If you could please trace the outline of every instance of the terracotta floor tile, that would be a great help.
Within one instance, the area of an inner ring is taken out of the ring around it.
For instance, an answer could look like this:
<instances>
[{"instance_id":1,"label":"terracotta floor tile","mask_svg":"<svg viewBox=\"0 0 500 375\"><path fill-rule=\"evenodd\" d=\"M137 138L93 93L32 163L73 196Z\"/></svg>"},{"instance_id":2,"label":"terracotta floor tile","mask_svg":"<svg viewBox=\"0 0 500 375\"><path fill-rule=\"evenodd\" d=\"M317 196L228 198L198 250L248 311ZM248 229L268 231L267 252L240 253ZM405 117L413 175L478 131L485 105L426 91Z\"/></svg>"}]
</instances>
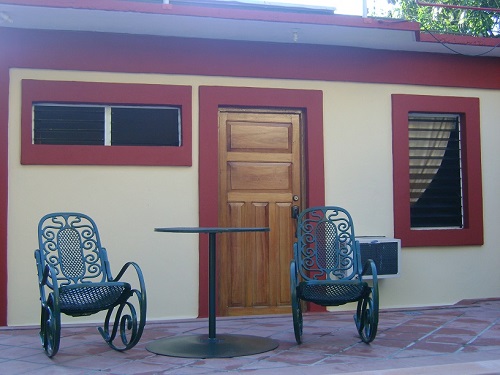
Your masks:
<instances>
[{"instance_id":1,"label":"terracotta floor tile","mask_svg":"<svg viewBox=\"0 0 500 375\"><path fill-rule=\"evenodd\" d=\"M32 363L21 361L5 361L0 363L0 369L2 374L16 375L19 374L26 374L33 373L31 374L40 373L38 372L44 369L47 365Z\"/></svg>"},{"instance_id":2,"label":"terracotta floor tile","mask_svg":"<svg viewBox=\"0 0 500 375\"><path fill-rule=\"evenodd\" d=\"M414 373L420 375L424 369L434 365L444 372L456 363L488 363L487 371L480 374L500 374L500 299L464 301L455 305L415 309L382 309L380 313L379 332L374 342L369 345L362 342L358 336L352 317L353 312L343 311L304 314L304 331L301 345L296 345L291 316L287 315L249 317L226 317L217 319L217 333L248 334L269 337L279 341L279 346L275 350L250 356L222 359L179 358L157 355L146 350L146 344L160 338L197 333L208 334L208 319L190 319L147 323L141 341L134 349L124 352L113 351L102 339L94 326L63 325L60 352L51 360L44 353L39 340L37 327L0 327L0 374L13 375L21 374L116 375L141 374L226 374L273 375L277 374L294 375L324 375L374 370L377 374L394 375L413 374L405 369L417 369ZM393 368L393 373L383 372Z\"/></svg>"},{"instance_id":3,"label":"terracotta floor tile","mask_svg":"<svg viewBox=\"0 0 500 375\"><path fill-rule=\"evenodd\" d=\"M308 351L309 352L304 352L299 355L295 352L291 353L292 352L284 352L267 359L267 361L271 362L275 362L284 363L289 365L293 364L294 365L312 365L320 362L328 356L319 353L315 353Z\"/></svg>"},{"instance_id":4,"label":"terracotta floor tile","mask_svg":"<svg viewBox=\"0 0 500 375\"><path fill-rule=\"evenodd\" d=\"M85 356L72 360L65 362L64 365L65 366L83 369L90 370L101 370L107 371L111 369L112 367L125 364L129 364L133 363L133 361L116 358L110 358L102 356L92 355L94 356Z\"/></svg>"}]
</instances>

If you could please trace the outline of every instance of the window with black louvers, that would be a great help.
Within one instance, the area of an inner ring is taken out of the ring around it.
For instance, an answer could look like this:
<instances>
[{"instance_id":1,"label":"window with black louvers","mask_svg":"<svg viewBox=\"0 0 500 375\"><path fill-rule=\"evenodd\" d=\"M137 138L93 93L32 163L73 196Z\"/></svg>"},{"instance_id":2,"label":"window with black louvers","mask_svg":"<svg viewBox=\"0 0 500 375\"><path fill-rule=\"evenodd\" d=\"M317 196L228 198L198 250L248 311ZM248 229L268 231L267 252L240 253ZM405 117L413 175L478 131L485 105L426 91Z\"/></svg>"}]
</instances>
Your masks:
<instances>
[{"instance_id":1,"label":"window with black louvers","mask_svg":"<svg viewBox=\"0 0 500 375\"><path fill-rule=\"evenodd\" d=\"M409 119L410 171L410 212L412 228L463 228L463 205L461 151L460 124L460 116L451 114L410 114Z\"/></svg>"},{"instance_id":2,"label":"window with black louvers","mask_svg":"<svg viewBox=\"0 0 500 375\"><path fill-rule=\"evenodd\" d=\"M63 145L100 145L104 144L104 107L90 106L47 105L39 104L34 105L34 120L33 143L38 144Z\"/></svg>"},{"instance_id":3,"label":"window with black louvers","mask_svg":"<svg viewBox=\"0 0 500 375\"><path fill-rule=\"evenodd\" d=\"M60 145L93 145L116 146L181 146L181 112L180 107L85 105L74 105L43 103L33 104L33 144Z\"/></svg>"}]
</instances>

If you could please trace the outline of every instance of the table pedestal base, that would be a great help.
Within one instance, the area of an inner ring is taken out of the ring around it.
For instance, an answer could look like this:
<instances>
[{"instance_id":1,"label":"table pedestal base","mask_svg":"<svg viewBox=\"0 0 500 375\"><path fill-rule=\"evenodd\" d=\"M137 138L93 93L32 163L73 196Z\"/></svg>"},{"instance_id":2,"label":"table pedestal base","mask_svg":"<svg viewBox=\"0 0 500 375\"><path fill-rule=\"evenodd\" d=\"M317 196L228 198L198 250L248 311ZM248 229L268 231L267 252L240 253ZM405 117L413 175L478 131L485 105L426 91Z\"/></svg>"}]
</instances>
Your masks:
<instances>
[{"instance_id":1,"label":"table pedestal base","mask_svg":"<svg viewBox=\"0 0 500 375\"><path fill-rule=\"evenodd\" d=\"M247 335L220 334L214 339L209 339L208 335L200 335L178 336L157 340L151 343L147 344L146 349L151 352L162 355L191 358L227 358L250 355L261 353L275 349L280 344L276 341L268 338Z\"/></svg>"}]
</instances>

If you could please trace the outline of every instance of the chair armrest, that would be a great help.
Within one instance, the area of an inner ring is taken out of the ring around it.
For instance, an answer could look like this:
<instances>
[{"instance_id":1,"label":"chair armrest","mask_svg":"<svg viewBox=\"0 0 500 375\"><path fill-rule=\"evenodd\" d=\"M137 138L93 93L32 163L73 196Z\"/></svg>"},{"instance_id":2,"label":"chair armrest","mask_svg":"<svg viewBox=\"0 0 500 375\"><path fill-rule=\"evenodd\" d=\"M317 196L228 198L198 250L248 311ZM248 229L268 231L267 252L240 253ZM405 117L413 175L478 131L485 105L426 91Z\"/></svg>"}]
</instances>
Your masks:
<instances>
[{"instance_id":1,"label":"chair armrest","mask_svg":"<svg viewBox=\"0 0 500 375\"><path fill-rule=\"evenodd\" d=\"M292 299L297 292L297 287L299 283L298 274L295 260L293 258L290 262L290 288L292 295Z\"/></svg>"},{"instance_id":2,"label":"chair armrest","mask_svg":"<svg viewBox=\"0 0 500 375\"><path fill-rule=\"evenodd\" d=\"M365 263L362 270L361 275L362 276L367 274L368 270L372 271L371 272L373 283L374 285L378 283L378 277L377 270L375 262L371 259L368 259Z\"/></svg>"},{"instance_id":3,"label":"chair armrest","mask_svg":"<svg viewBox=\"0 0 500 375\"><path fill-rule=\"evenodd\" d=\"M290 262L290 275L294 277L295 281L298 281L298 275L296 263L294 259L293 258Z\"/></svg>"},{"instance_id":4,"label":"chair armrest","mask_svg":"<svg viewBox=\"0 0 500 375\"><path fill-rule=\"evenodd\" d=\"M55 268L50 265L46 264L43 270L43 273L40 279L39 283L40 295L40 300L44 306L47 302L47 298L52 295L55 309L59 309L59 288L58 284L57 275ZM46 290L47 287L50 291Z\"/></svg>"},{"instance_id":5,"label":"chair armrest","mask_svg":"<svg viewBox=\"0 0 500 375\"><path fill-rule=\"evenodd\" d=\"M34 256L36 260L36 264L38 277L38 281L40 286L47 286L53 290L53 284L52 280L54 280L57 287L57 278L55 278L56 272L54 268L41 260L41 250L37 249L34 253ZM51 282L48 281L49 277L51 280Z\"/></svg>"},{"instance_id":6,"label":"chair armrest","mask_svg":"<svg viewBox=\"0 0 500 375\"><path fill-rule=\"evenodd\" d=\"M146 298L146 289L144 280L143 275L141 269L137 263L133 262L128 262L123 265L123 266L115 278L112 278L108 281L115 281L113 282L119 281L128 269L129 267L133 267L135 270L138 278L140 289L141 298L144 302L145 304Z\"/></svg>"},{"instance_id":7,"label":"chair armrest","mask_svg":"<svg viewBox=\"0 0 500 375\"><path fill-rule=\"evenodd\" d=\"M52 266L48 265L45 265L42 275L39 282L41 286L46 286L50 288L51 289L57 289L58 287L58 283L55 270Z\"/></svg>"},{"instance_id":8,"label":"chair armrest","mask_svg":"<svg viewBox=\"0 0 500 375\"><path fill-rule=\"evenodd\" d=\"M53 307L58 308L59 293L59 289L56 269L48 263L42 262L41 257L40 251L39 249L35 251L35 255L38 277L39 290L40 294L40 300L44 306L47 302L47 293L46 288L51 289L48 293L53 295L53 302L56 306Z\"/></svg>"}]
</instances>

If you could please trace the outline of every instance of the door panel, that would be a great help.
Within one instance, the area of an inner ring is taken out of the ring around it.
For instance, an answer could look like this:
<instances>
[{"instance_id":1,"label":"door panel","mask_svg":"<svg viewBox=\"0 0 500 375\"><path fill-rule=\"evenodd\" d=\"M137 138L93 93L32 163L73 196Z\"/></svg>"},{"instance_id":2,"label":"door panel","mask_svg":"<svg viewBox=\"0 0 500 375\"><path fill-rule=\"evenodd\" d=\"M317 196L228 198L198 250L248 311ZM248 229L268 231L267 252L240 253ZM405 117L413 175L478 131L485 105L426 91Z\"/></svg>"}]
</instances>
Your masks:
<instances>
[{"instance_id":1,"label":"door panel","mask_svg":"<svg viewBox=\"0 0 500 375\"><path fill-rule=\"evenodd\" d=\"M229 188L231 192L245 191L254 190L258 192L264 190L273 191L281 191L285 192L291 190L290 181L291 170L292 165L289 163L271 163L233 162L229 162L228 167Z\"/></svg>"},{"instance_id":2,"label":"door panel","mask_svg":"<svg viewBox=\"0 0 500 375\"><path fill-rule=\"evenodd\" d=\"M301 127L302 115L300 111L246 111L234 109L220 109L219 114L219 221L221 226L259 226L270 227L270 232L236 233L218 236L219 315L241 315L283 313L290 311L289 266L294 238L295 224L291 216L291 205L300 205L301 189ZM298 197L298 201L293 200L294 195Z\"/></svg>"}]
</instances>

